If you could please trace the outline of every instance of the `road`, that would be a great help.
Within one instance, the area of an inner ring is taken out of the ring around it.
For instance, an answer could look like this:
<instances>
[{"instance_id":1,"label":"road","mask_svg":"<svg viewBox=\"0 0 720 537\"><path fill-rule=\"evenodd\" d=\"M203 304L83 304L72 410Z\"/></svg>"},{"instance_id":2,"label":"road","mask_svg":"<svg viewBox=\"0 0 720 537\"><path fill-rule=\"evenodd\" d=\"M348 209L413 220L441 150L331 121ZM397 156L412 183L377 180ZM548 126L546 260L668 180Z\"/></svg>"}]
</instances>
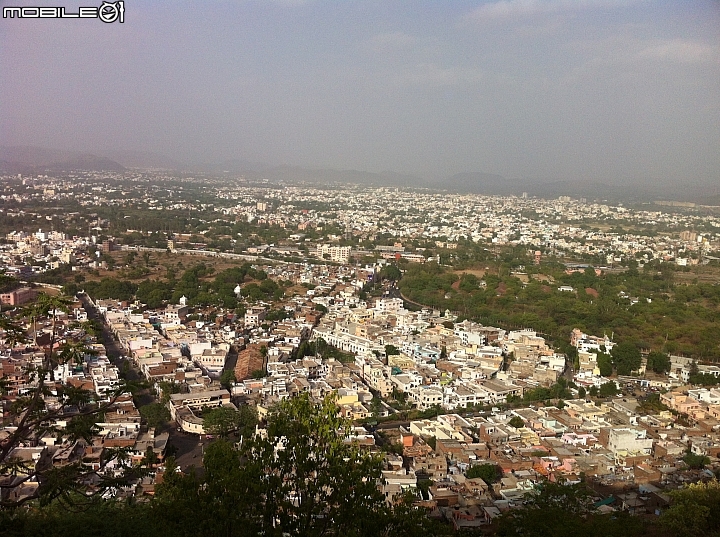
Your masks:
<instances>
[{"instance_id":1,"label":"road","mask_svg":"<svg viewBox=\"0 0 720 537\"><path fill-rule=\"evenodd\" d=\"M115 338L100 312L94 306L86 294L79 294L78 297L82 302L90 320L96 320L103 324L102 339L108 356L119 369L123 377L130 381L144 380L141 372L136 369L131 359L125 355L125 350ZM167 430L170 435L169 445L175 450L175 457L178 464L183 471L193 466L202 472L204 450L210 440L200 438L196 435L178 431L174 422L162 426L162 430ZM138 408L157 401L150 389L146 389L134 394L134 399Z\"/></svg>"},{"instance_id":2,"label":"road","mask_svg":"<svg viewBox=\"0 0 720 537\"><path fill-rule=\"evenodd\" d=\"M132 382L144 379L141 374L135 367L133 363L125 354L125 350L115 338L106 322L104 318L93 304L87 294L79 292L78 297L81 301L88 315L88 319L102 323L103 328L102 333L102 341L106 349L107 355L111 362L117 366L121 375L127 380ZM154 401L153 395L148 390L144 390L134 395L136 403L138 407L146 405Z\"/></svg>"}]
</instances>

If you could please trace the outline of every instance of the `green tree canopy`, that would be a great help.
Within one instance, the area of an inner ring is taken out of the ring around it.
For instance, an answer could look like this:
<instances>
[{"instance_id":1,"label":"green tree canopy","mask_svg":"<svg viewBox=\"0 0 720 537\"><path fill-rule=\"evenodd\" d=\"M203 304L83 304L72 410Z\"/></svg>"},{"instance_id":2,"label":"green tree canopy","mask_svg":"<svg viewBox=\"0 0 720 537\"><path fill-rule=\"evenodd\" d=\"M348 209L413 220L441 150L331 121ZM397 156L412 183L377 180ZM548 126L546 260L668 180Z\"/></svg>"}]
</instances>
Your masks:
<instances>
[{"instance_id":1,"label":"green tree canopy","mask_svg":"<svg viewBox=\"0 0 720 537\"><path fill-rule=\"evenodd\" d=\"M149 427L157 428L168 422L171 418L169 410L166 405L156 402L143 406L139 410L141 416L147 423Z\"/></svg>"},{"instance_id":2,"label":"green tree canopy","mask_svg":"<svg viewBox=\"0 0 720 537\"><path fill-rule=\"evenodd\" d=\"M521 428L525 425L524 421L521 417L517 416L514 416L509 420L508 424L516 428Z\"/></svg>"},{"instance_id":3,"label":"green tree canopy","mask_svg":"<svg viewBox=\"0 0 720 537\"><path fill-rule=\"evenodd\" d=\"M503 472L500 466L490 463L471 466L466 473L466 477L471 478L481 478L489 485L498 482L502 478Z\"/></svg>"},{"instance_id":4,"label":"green tree canopy","mask_svg":"<svg viewBox=\"0 0 720 537\"><path fill-rule=\"evenodd\" d=\"M232 385L236 382L236 378L234 370L230 369L226 369L221 373L219 381L222 386L227 389L230 389Z\"/></svg>"},{"instance_id":5,"label":"green tree canopy","mask_svg":"<svg viewBox=\"0 0 720 537\"><path fill-rule=\"evenodd\" d=\"M387 280L398 281L402 277L402 273L398 267L394 265L388 264L383 267L380 271L380 277Z\"/></svg>"},{"instance_id":6,"label":"green tree canopy","mask_svg":"<svg viewBox=\"0 0 720 537\"><path fill-rule=\"evenodd\" d=\"M665 373L669 371L671 367L670 357L666 354L658 351L653 351L648 354L647 361L647 369L650 369L656 373Z\"/></svg>"},{"instance_id":7,"label":"green tree canopy","mask_svg":"<svg viewBox=\"0 0 720 537\"><path fill-rule=\"evenodd\" d=\"M245 437L251 435L257 422L257 416L254 408L247 405L242 405L237 409L230 406L223 406L207 410L203 414L203 428L207 434L216 435L222 437L226 437L233 433L237 433Z\"/></svg>"},{"instance_id":8,"label":"green tree canopy","mask_svg":"<svg viewBox=\"0 0 720 537\"><path fill-rule=\"evenodd\" d=\"M695 469L701 469L710 463L709 457L702 455L696 454L690 451L688 451L682 459L690 468Z\"/></svg>"},{"instance_id":9,"label":"green tree canopy","mask_svg":"<svg viewBox=\"0 0 720 537\"><path fill-rule=\"evenodd\" d=\"M602 515L595 510L591 491L582 483L571 485L546 481L537 486L535 490L526 495L524 508L510 509L498 519L497 535L504 537L532 536L537 537L605 537L610 535L618 537L643 535L644 528L641 519L624 514Z\"/></svg>"},{"instance_id":10,"label":"green tree canopy","mask_svg":"<svg viewBox=\"0 0 720 537\"><path fill-rule=\"evenodd\" d=\"M720 535L720 484L716 479L708 482L691 484L682 489L670 492L672 503L671 507L664 512L661 517L661 523L675 535L679 537L714 536Z\"/></svg>"},{"instance_id":11,"label":"green tree canopy","mask_svg":"<svg viewBox=\"0 0 720 537\"><path fill-rule=\"evenodd\" d=\"M613 364L612 357L608 354L600 352L597 355L597 364L600 371L600 375L604 377L608 377L612 375L613 369Z\"/></svg>"},{"instance_id":12,"label":"green tree canopy","mask_svg":"<svg viewBox=\"0 0 720 537\"><path fill-rule=\"evenodd\" d=\"M635 344L631 342L625 341L614 346L611 353L616 370L619 375L629 375L633 371L639 369L641 362L641 355L639 350Z\"/></svg>"},{"instance_id":13,"label":"green tree canopy","mask_svg":"<svg viewBox=\"0 0 720 537\"><path fill-rule=\"evenodd\" d=\"M340 417L332 395L318 404L304 394L279 403L268 415L267 435L247 437L239 447L222 439L207 447L204 459L205 472L202 479L195 474L185 475L176 473L170 461L164 483L157 492L155 513L164 520L170 533L181 536L198 535L299 535L318 536L329 535L356 536L433 534L428 528L429 521L418 511L403 507L389 508L378 488L382 467L380 458L356 444L344 441L352 430L350 422Z\"/></svg>"},{"instance_id":14,"label":"green tree canopy","mask_svg":"<svg viewBox=\"0 0 720 537\"><path fill-rule=\"evenodd\" d=\"M618 394L616 382L611 381L602 384L599 389L598 394L601 397L611 397Z\"/></svg>"}]
</instances>

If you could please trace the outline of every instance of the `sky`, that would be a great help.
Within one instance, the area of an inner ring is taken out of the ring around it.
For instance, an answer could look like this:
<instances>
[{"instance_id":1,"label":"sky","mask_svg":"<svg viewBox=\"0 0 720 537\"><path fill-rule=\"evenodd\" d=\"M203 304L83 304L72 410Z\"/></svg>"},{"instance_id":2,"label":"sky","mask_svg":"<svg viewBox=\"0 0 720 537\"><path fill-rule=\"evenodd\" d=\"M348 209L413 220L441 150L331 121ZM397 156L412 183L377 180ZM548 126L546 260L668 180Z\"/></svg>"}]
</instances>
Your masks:
<instances>
[{"instance_id":1,"label":"sky","mask_svg":"<svg viewBox=\"0 0 720 537\"><path fill-rule=\"evenodd\" d=\"M106 24L97 19L0 19L0 145L27 145L84 151L139 150L158 152L183 162L212 162L235 159L313 167L413 174L441 181L458 172L485 172L509 177L596 181L621 184L657 182L720 184L720 2L716 0L585 0L395 1L391 0L125 1L124 23ZM81 6L97 6L101 0L2 0L0 6L64 5L69 13Z\"/></svg>"}]
</instances>

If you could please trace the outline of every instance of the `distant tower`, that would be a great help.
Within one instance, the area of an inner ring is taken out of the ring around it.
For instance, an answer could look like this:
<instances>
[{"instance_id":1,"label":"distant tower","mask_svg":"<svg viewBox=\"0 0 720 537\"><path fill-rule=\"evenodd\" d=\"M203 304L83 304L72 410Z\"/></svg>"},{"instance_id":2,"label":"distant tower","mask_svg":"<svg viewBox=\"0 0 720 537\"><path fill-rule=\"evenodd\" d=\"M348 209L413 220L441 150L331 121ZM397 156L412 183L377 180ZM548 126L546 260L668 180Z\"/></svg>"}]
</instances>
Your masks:
<instances>
[{"instance_id":1,"label":"distant tower","mask_svg":"<svg viewBox=\"0 0 720 537\"><path fill-rule=\"evenodd\" d=\"M179 300L179 304L182 306L186 306L187 304L187 298L183 295Z\"/></svg>"},{"instance_id":2,"label":"distant tower","mask_svg":"<svg viewBox=\"0 0 720 537\"><path fill-rule=\"evenodd\" d=\"M525 199L529 198L528 197L528 193L527 192L523 192L522 194L522 198Z\"/></svg>"}]
</instances>

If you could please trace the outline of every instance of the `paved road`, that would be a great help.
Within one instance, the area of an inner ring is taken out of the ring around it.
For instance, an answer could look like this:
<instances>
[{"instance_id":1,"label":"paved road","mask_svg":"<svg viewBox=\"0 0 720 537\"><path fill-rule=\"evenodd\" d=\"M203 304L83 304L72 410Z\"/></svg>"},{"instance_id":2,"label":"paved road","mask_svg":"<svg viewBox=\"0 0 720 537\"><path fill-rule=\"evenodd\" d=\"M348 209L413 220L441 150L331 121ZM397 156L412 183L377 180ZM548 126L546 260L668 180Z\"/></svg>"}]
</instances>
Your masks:
<instances>
[{"instance_id":1,"label":"paved road","mask_svg":"<svg viewBox=\"0 0 720 537\"><path fill-rule=\"evenodd\" d=\"M202 460L205 447L212 441L207 439L201 439L196 435L178 431L174 422L170 422L162 428L170 433L169 444L176 449L175 456L177 463L184 472L190 467L194 467L202 474L203 464ZM101 322L103 326L102 338L109 357L120 370L122 375L130 381L142 380L143 376L134 366L131 359L125 356L125 350L114 337L109 327L100 313L93 305L86 294L81 294L79 297L88 314L89 319ZM156 399L150 390L144 390L134 396L137 406L141 407L156 401Z\"/></svg>"},{"instance_id":2,"label":"paved road","mask_svg":"<svg viewBox=\"0 0 720 537\"><path fill-rule=\"evenodd\" d=\"M179 467L185 472L190 466L202 471L204 450L213 441L208 439L201 439L196 435L179 431L173 427L170 431L170 438L169 443L177 450L174 455L176 461Z\"/></svg>"},{"instance_id":3,"label":"paved road","mask_svg":"<svg viewBox=\"0 0 720 537\"><path fill-rule=\"evenodd\" d=\"M105 320L98 310L94 306L87 295L83 293L78 295L88 315L88 319L99 321L103 325L102 338L108 357L118 368L122 376L130 381L137 381L143 379L142 375L134 366L131 360L125 356L125 350L115 338ZM153 402L155 397L148 390L144 390L134 396L138 406L143 406Z\"/></svg>"}]
</instances>

